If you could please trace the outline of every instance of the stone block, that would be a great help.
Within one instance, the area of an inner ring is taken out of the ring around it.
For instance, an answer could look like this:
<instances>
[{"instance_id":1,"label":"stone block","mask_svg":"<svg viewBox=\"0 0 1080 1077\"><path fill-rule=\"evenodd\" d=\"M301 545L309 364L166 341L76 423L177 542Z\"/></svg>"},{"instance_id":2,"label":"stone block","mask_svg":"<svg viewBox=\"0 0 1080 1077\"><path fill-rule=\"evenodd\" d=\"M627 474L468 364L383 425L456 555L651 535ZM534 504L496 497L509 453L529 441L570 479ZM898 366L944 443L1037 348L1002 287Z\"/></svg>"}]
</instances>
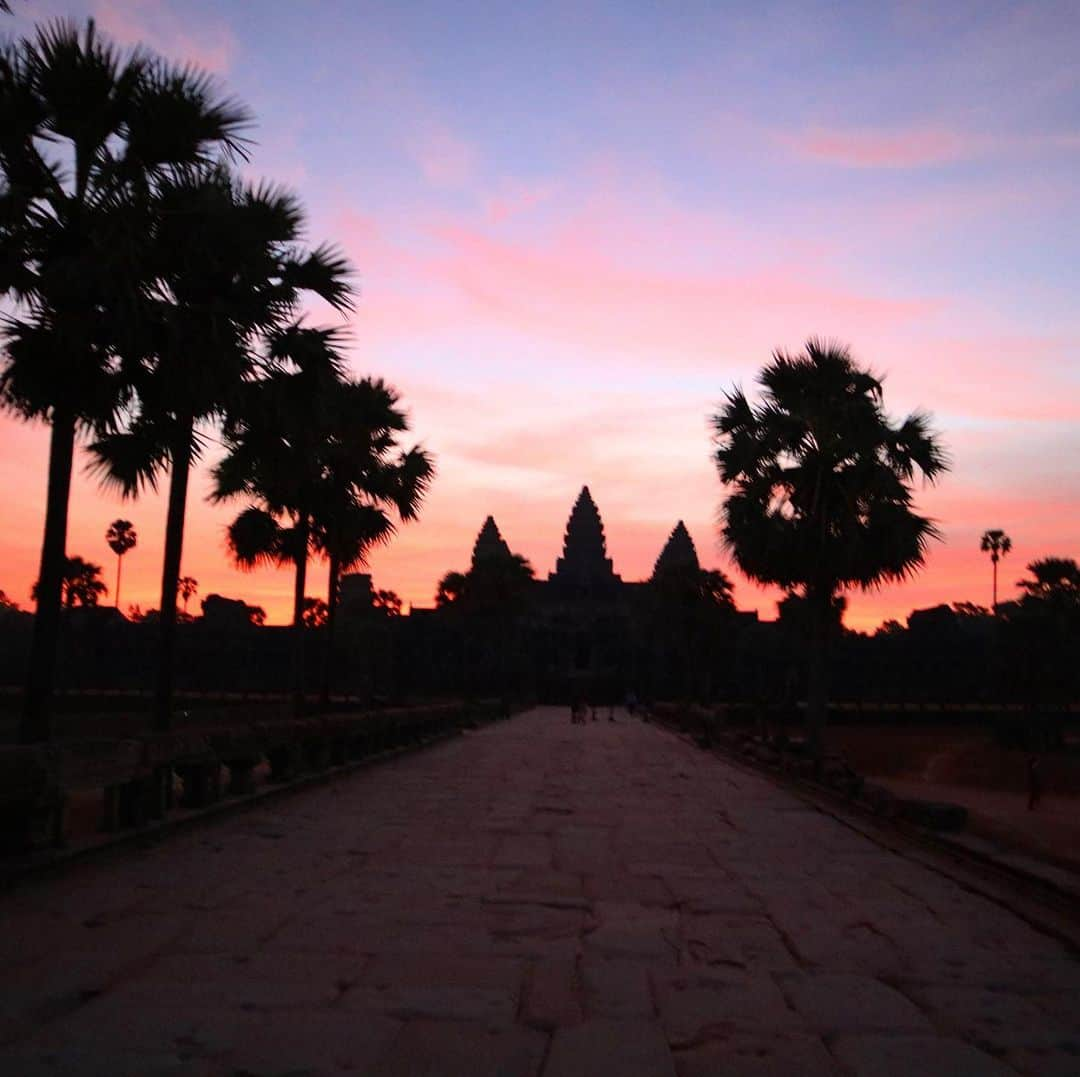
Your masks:
<instances>
[{"instance_id":1,"label":"stone block","mask_svg":"<svg viewBox=\"0 0 1080 1077\"><path fill-rule=\"evenodd\" d=\"M830 1044L833 1054L848 1070L852 1077L988 1077L1016 1077L1016 1070L961 1040L933 1036L856 1035L839 1037Z\"/></svg>"},{"instance_id":2,"label":"stone block","mask_svg":"<svg viewBox=\"0 0 1080 1077\"><path fill-rule=\"evenodd\" d=\"M544 1072L544 1077L594 1077L601 1074L617 1075L621 1077L675 1077L674 1061L659 1025L651 1021L626 1021L590 1020L578 1026L556 1030Z\"/></svg>"},{"instance_id":3,"label":"stone block","mask_svg":"<svg viewBox=\"0 0 1080 1077\"><path fill-rule=\"evenodd\" d=\"M386 1049L377 1064L369 1071L383 1077L521 1077L538 1077L547 1042L546 1036L538 1031L511 1024L493 1025L475 1022L464 1023L448 1021L409 1020Z\"/></svg>"},{"instance_id":4,"label":"stone block","mask_svg":"<svg viewBox=\"0 0 1080 1077\"><path fill-rule=\"evenodd\" d=\"M842 1077L843 1073L819 1037L800 1033L771 1031L723 1031L700 1045L675 1053L678 1077L820 1077Z\"/></svg>"},{"instance_id":5,"label":"stone block","mask_svg":"<svg viewBox=\"0 0 1080 1077\"><path fill-rule=\"evenodd\" d=\"M805 1029L805 1022L788 1005L775 983L765 973L718 969L705 972L693 971L671 975L653 974L653 982L662 1022L669 1041L674 1048L688 1047L712 1038L718 1033L736 1030L755 1031L763 1027L794 1031Z\"/></svg>"},{"instance_id":6,"label":"stone block","mask_svg":"<svg viewBox=\"0 0 1080 1077\"><path fill-rule=\"evenodd\" d=\"M653 1018L655 1010L646 969L637 962L622 960L607 960L587 955L582 960L580 967L585 999L585 1013L591 1017L620 1018Z\"/></svg>"},{"instance_id":7,"label":"stone block","mask_svg":"<svg viewBox=\"0 0 1080 1077\"><path fill-rule=\"evenodd\" d=\"M820 1033L850 1033L876 1031L928 1033L933 1030L925 1015L907 998L896 990L871 977L848 974L820 973L790 973L778 977L779 984L789 1002L813 1030Z\"/></svg>"},{"instance_id":8,"label":"stone block","mask_svg":"<svg viewBox=\"0 0 1080 1077\"><path fill-rule=\"evenodd\" d=\"M539 1029L548 1030L579 1024L583 1019L582 992L575 961L568 959L545 958L537 961L532 965L526 980L520 1018L523 1023Z\"/></svg>"}]
</instances>

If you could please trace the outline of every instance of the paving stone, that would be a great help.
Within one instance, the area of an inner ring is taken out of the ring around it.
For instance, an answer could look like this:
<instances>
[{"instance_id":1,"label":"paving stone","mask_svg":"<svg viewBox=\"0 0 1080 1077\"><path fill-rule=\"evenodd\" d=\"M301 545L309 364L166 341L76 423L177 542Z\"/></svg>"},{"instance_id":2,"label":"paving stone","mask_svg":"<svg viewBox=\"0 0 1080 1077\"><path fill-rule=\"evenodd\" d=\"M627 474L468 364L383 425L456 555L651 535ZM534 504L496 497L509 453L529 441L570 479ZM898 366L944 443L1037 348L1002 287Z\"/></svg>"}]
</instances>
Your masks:
<instances>
[{"instance_id":1,"label":"paving stone","mask_svg":"<svg viewBox=\"0 0 1080 1077\"><path fill-rule=\"evenodd\" d=\"M590 1020L576 1027L555 1031L543 1077L593 1077L600 1074L617 1074L621 1077L675 1077L674 1063L666 1041L658 1023L643 1021Z\"/></svg>"},{"instance_id":2,"label":"paving stone","mask_svg":"<svg viewBox=\"0 0 1080 1077\"><path fill-rule=\"evenodd\" d=\"M930 1036L911 1036L857 1035L839 1037L830 1044L834 1056L856 1077L957 1077L1015 1077L1015 1070L961 1040Z\"/></svg>"},{"instance_id":3,"label":"paving stone","mask_svg":"<svg viewBox=\"0 0 1080 1077\"><path fill-rule=\"evenodd\" d=\"M644 872L635 872L614 862L604 869L597 865L583 874L584 892L591 901L631 901L646 907L672 908L676 902L663 880L648 867Z\"/></svg>"},{"instance_id":4,"label":"paving stone","mask_svg":"<svg viewBox=\"0 0 1080 1077\"><path fill-rule=\"evenodd\" d=\"M0 1072L17 1077L222 1077L221 1065L211 1060L184 1058L173 1052L143 1053L105 1047L78 1049L49 1047L41 1048L23 1048L0 1050Z\"/></svg>"},{"instance_id":5,"label":"paving stone","mask_svg":"<svg viewBox=\"0 0 1080 1077\"><path fill-rule=\"evenodd\" d=\"M935 1023L981 1046L998 1051L1013 1048L1065 1048L1070 1046L1080 1053L1080 1003L1073 995L1067 1012L1051 1017L1037 999L978 986L904 985L904 990L931 1014Z\"/></svg>"},{"instance_id":6,"label":"paving stone","mask_svg":"<svg viewBox=\"0 0 1080 1077\"><path fill-rule=\"evenodd\" d=\"M524 1024L540 1029L548 1030L580 1023L583 1019L582 987L575 960L564 958L546 958L533 963L526 980L520 1018Z\"/></svg>"},{"instance_id":7,"label":"paving stone","mask_svg":"<svg viewBox=\"0 0 1080 1077\"><path fill-rule=\"evenodd\" d=\"M818 1036L773 1031L769 1032L721 1032L701 1045L674 1053L678 1077L828 1077L842 1077L843 1073Z\"/></svg>"},{"instance_id":8,"label":"paving stone","mask_svg":"<svg viewBox=\"0 0 1080 1077\"><path fill-rule=\"evenodd\" d=\"M791 1006L806 1019L811 1028L820 1033L849 1033L871 1031L888 1031L914 1033L930 1033L932 1028L925 1015L907 998L896 990L872 978L854 975L830 973L791 973L778 976L777 980Z\"/></svg>"},{"instance_id":9,"label":"paving stone","mask_svg":"<svg viewBox=\"0 0 1080 1077\"><path fill-rule=\"evenodd\" d=\"M1080 1071L1080 1048L1073 1046L1060 1048L1026 1047L1007 1050L1002 1056L1002 1060L1015 1068L1018 1072L1036 1077L1075 1077Z\"/></svg>"},{"instance_id":10,"label":"paving stone","mask_svg":"<svg viewBox=\"0 0 1080 1077\"><path fill-rule=\"evenodd\" d=\"M170 839L0 895L0 961L9 974L0 990L0 1039L10 1041L2 1073L107 1072L179 1073L196 1066L198 1077L300 1073L536 1073L550 1037L553 1065L629 1074L638 1063L671 1074L671 1058L657 1048L668 1035L683 1077L715 1073L828 1073L834 1064L821 1042L842 1049L845 1077L867 1073L1075 1073L1080 964L1058 941L942 875L877 845L760 777L746 774L659 729L635 722L570 727L564 710L543 709Z\"/></svg>"},{"instance_id":11,"label":"paving stone","mask_svg":"<svg viewBox=\"0 0 1080 1077\"><path fill-rule=\"evenodd\" d=\"M798 966L775 926L769 920L759 916L734 916L729 914L697 916L686 914L681 919L680 932L684 950L690 964L725 965L769 971L795 971Z\"/></svg>"},{"instance_id":12,"label":"paving stone","mask_svg":"<svg viewBox=\"0 0 1080 1077\"><path fill-rule=\"evenodd\" d=\"M653 964L676 964L680 948L677 913L671 909L648 907L631 902L594 902L592 922L585 935L585 952L608 958L634 957Z\"/></svg>"},{"instance_id":13,"label":"paving stone","mask_svg":"<svg viewBox=\"0 0 1080 1077\"><path fill-rule=\"evenodd\" d=\"M372 1014L359 1015L350 1011L299 1011L289 1021L249 1018L237 1024L231 1048L221 1056L230 1075L240 1073L271 1077L283 1074L311 1077L344 1073L378 1073L377 1065L402 1028L401 1022Z\"/></svg>"},{"instance_id":14,"label":"paving stone","mask_svg":"<svg viewBox=\"0 0 1080 1077\"><path fill-rule=\"evenodd\" d=\"M538 1031L513 1025L490 1026L479 1023L458 1023L412 1020L405 1024L398 1036L387 1047L372 1072L380 1077L535 1077L539 1074L547 1043L547 1037Z\"/></svg>"},{"instance_id":15,"label":"paving stone","mask_svg":"<svg viewBox=\"0 0 1080 1077\"><path fill-rule=\"evenodd\" d=\"M626 1018L651 1018L656 1014L647 969L637 962L625 960L608 960L587 954L581 961L580 970L585 996L585 1012L591 1017Z\"/></svg>"},{"instance_id":16,"label":"paving stone","mask_svg":"<svg viewBox=\"0 0 1080 1077\"><path fill-rule=\"evenodd\" d=\"M664 884L671 892L676 902L694 914L727 914L740 915L761 914L762 902L759 898L747 892L746 888L728 874L720 875L713 871L682 875L666 869L663 873Z\"/></svg>"},{"instance_id":17,"label":"paving stone","mask_svg":"<svg viewBox=\"0 0 1080 1077\"><path fill-rule=\"evenodd\" d=\"M360 981L344 995L341 1004L354 1011L369 1010L400 1019L423 1018L449 1020L512 1021L518 1010L527 964L521 960L441 954L376 955Z\"/></svg>"},{"instance_id":18,"label":"paving stone","mask_svg":"<svg viewBox=\"0 0 1080 1077\"><path fill-rule=\"evenodd\" d=\"M653 973L652 979L661 1018L668 1038L673 1047L686 1047L706 1040L721 1032L759 1030L764 1027L794 1031L806 1028L804 1020L788 1005L776 984L767 974L730 969L681 972L675 974Z\"/></svg>"},{"instance_id":19,"label":"paving stone","mask_svg":"<svg viewBox=\"0 0 1080 1077\"><path fill-rule=\"evenodd\" d=\"M505 837L499 844L494 863L498 866L517 867L548 867L552 865L552 845L550 837L545 834L513 834Z\"/></svg>"}]
</instances>

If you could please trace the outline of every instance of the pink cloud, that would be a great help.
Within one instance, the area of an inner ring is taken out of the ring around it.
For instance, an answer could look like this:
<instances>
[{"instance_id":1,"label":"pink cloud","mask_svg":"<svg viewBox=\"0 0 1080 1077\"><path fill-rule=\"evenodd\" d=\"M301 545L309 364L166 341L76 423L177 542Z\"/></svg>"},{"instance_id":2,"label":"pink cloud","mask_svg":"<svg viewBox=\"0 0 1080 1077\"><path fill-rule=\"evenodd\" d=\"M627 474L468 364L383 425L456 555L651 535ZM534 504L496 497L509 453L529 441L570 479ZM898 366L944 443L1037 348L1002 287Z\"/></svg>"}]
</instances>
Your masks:
<instances>
[{"instance_id":1,"label":"pink cloud","mask_svg":"<svg viewBox=\"0 0 1080 1077\"><path fill-rule=\"evenodd\" d=\"M759 341L766 325L771 344L840 326L847 333L898 326L937 311L939 304L931 300L888 297L859 292L830 281L823 265L792 263L743 272L648 269L637 266L618 248L598 247L569 230L545 240L513 241L462 225L445 225L435 229L445 251L430 258L430 275L454 286L476 317L494 321L526 333L586 345L609 354L662 356L665 363L681 363L689 357L716 357L722 347L729 353L750 341ZM645 251L630 252L640 262Z\"/></svg>"},{"instance_id":2,"label":"pink cloud","mask_svg":"<svg viewBox=\"0 0 1080 1077\"><path fill-rule=\"evenodd\" d=\"M195 26L192 20L174 12L161 0L95 0L94 14L101 27L121 44L131 46L143 44L170 59L191 64L216 74L225 73L230 68L236 49L236 40L229 27L223 23Z\"/></svg>"},{"instance_id":3,"label":"pink cloud","mask_svg":"<svg viewBox=\"0 0 1080 1077\"><path fill-rule=\"evenodd\" d=\"M929 405L934 411L989 419L1038 422L1067 422L1080 420L1080 404L1073 358L1080 348L1080 338L989 333L977 336L926 336L916 341L900 339L889 341L880 349L872 364L887 375L887 394L899 398L908 406ZM1038 378L1024 377L1022 386L1017 385L1019 371L1038 371Z\"/></svg>"},{"instance_id":4,"label":"pink cloud","mask_svg":"<svg viewBox=\"0 0 1080 1077\"><path fill-rule=\"evenodd\" d=\"M816 127L800 133L786 133L779 136L779 141L799 156L856 168L916 168L933 166L995 153L1032 155L1073 151L1080 147L1080 136L1075 132L1033 132L987 135L935 126L926 126L895 130L848 129Z\"/></svg>"},{"instance_id":5,"label":"pink cloud","mask_svg":"<svg viewBox=\"0 0 1080 1077\"><path fill-rule=\"evenodd\" d=\"M529 212L551 199L556 190L555 184L531 184L513 183L505 186L498 193L487 200L486 211L489 221L495 224L500 224L510 219Z\"/></svg>"},{"instance_id":6,"label":"pink cloud","mask_svg":"<svg viewBox=\"0 0 1080 1077\"><path fill-rule=\"evenodd\" d=\"M815 128L797 135L785 135L781 139L799 155L857 168L912 168L951 162L980 152L987 145L984 139L944 128L927 127L888 132L865 129L841 129Z\"/></svg>"},{"instance_id":7,"label":"pink cloud","mask_svg":"<svg viewBox=\"0 0 1080 1077\"><path fill-rule=\"evenodd\" d=\"M468 185L474 178L477 156L472 146L445 127L436 127L413 139L408 146L410 154L430 184L438 188L459 189Z\"/></svg>"}]
</instances>

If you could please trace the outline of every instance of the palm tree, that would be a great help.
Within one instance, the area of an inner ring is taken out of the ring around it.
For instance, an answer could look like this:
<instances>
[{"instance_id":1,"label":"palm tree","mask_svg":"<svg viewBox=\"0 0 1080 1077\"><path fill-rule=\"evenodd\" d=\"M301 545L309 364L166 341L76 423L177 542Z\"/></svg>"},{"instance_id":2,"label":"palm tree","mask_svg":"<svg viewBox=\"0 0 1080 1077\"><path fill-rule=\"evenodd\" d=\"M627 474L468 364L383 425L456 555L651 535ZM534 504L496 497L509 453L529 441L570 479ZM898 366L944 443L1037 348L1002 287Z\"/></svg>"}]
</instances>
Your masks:
<instances>
[{"instance_id":1,"label":"palm tree","mask_svg":"<svg viewBox=\"0 0 1080 1077\"><path fill-rule=\"evenodd\" d=\"M49 708L54 674L73 453L77 431L113 425L129 396L123 360L130 352L142 286L148 199L163 177L222 152L242 154L239 133L248 121L244 109L216 97L213 86L193 68L175 68L140 51L123 55L98 35L92 20L82 33L71 21L57 21L37 30L36 37L0 47L0 248L6 253L0 268L0 296L14 299L17 307L4 328L6 351L0 376L0 397L8 409L51 425L46 513L40 572L40 598L36 613L20 737L24 742L49 738Z\"/></svg>"},{"instance_id":2,"label":"palm tree","mask_svg":"<svg viewBox=\"0 0 1080 1077\"><path fill-rule=\"evenodd\" d=\"M295 565L293 616L293 676L294 706L298 712L303 708L304 647L303 616L307 568L312 539L312 521L322 476L321 450L329 430L335 388L340 382L343 361L337 346L339 333L331 329L312 329L296 323L274 335L268 351L282 365L263 378L244 386L240 405L225 426L227 453L214 470L215 487L210 499L220 501L246 496L254 502L229 526L227 541L237 564L246 570L270 562Z\"/></svg>"},{"instance_id":3,"label":"palm tree","mask_svg":"<svg viewBox=\"0 0 1080 1077\"><path fill-rule=\"evenodd\" d=\"M1064 609L1080 609L1080 567L1073 558L1048 557L1033 561L1026 566L1033 578L1018 580L1016 585L1023 590L1027 600L1042 602Z\"/></svg>"},{"instance_id":4,"label":"palm tree","mask_svg":"<svg viewBox=\"0 0 1080 1077\"><path fill-rule=\"evenodd\" d=\"M827 700L826 649L830 612L838 592L854 586L869 589L910 576L924 563L928 541L940 536L930 520L913 512L911 485L917 471L932 483L948 468L947 458L931 430L928 416L918 411L896 426L884 414L881 380L855 363L847 348L811 339L802 354L792 356L778 351L758 376L764 397L755 407L739 388L731 392L712 419L716 449L714 456L721 480L733 489L722 508L722 537L740 569L756 582L800 590L810 609L807 718L812 749L821 753Z\"/></svg>"},{"instance_id":5,"label":"palm tree","mask_svg":"<svg viewBox=\"0 0 1080 1077\"><path fill-rule=\"evenodd\" d=\"M984 532L980 541L981 552L990 552L993 569L993 599L992 608L996 614L998 608L997 591L997 568L999 559L1009 553L1012 545L1011 540L1002 529L992 529Z\"/></svg>"},{"instance_id":6,"label":"palm tree","mask_svg":"<svg viewBox=\"0 0 1080 1077\"><path fill-rule=\"evenodd\" d=\"M62 578L62 602L64 608L69 609L79 606L86 607L97 606L99 598L107 592L107 587L101 579L102 569L100 565L89 562L78 556L65 557ZM39 600L40 588L36 582L30 594L35 601Z\"/></svg>"},{"instance_id":7,"label":"palm tree","mask_svg":"<svg viewBox=\"0 0 1080 1077\"><path fill-rule=\"evenodd\" d=\"M188 616L188 606L190 599L198 592L198 582L195 578L188 576L181 576L178 581L178 590L183 603L184 615Z\"/></svg>"},{"instance_id":8,"label":"palm tree","mask_svg":"<svg viewBox=\"0 0 1080 1077\"><path fill-rule=\"evenodd\" d=\"M467 574L452 569L440 579L435 598L437 608L442 609L450 607L457 607L465 593L467 585Z\"/></svg>"},{"instance_id":9,"label":"palm tree","mask_svg":"<svg viewBox=\"0 0 1080 1077\"><path fill-rule=\"evenodd\" d=\"M111 524L106 533L106 540L112 551L116 554L118 559L117 570L117 583L115 595L115 607L119 609L122 557L137 545L137 535L131 522L123 519L118 519Z\"/></svg>"},{"instance_id":10,"label":"palm tree","mask_svg":"<svg viewBox=\"0 0 1080 1077\"><path fill-rule=\"evenodd\" d=\"M267 360L256 348L262 335L275 332L292 317L304 291L313 292L341 311L350 308L346 263L326 246L306 255L296 247L303 214L295 198L270 188L244 188L221 165L185 174L163 186L156 205L155 284L148 321L157 330L149 364L136 379L140 408L128 429L98 440L92 447L105 481L118 485L125 496L134 496L144 483L154 484L158 470L168 464L170 471L155 706L157 727L167 728L170 721L177 598L189 475L202 447L201 425L224 416L239 403L241 388Z\"/></svg>"},{"instance_id":11,"label":"palm tree","mask_svg":"<svg viewBox=\"0 0 1080 1077\"><path fill-rule=\"evenodd\" d=\"M396 451L396 434L408 428L404 413L396 407L398 395L381 381L340 382L341 361L334 331L307 329L296 324L280 336L273 346L278 357L291 359L292 371L279 371L249 387L246 409L226 434L230 452L215 471L215 501L246 495L258 502L241 513L229 529L229 545L239 566L249 568L272 561L295 564L294 610L294 703L299 710L303 703L304 663L303 606L308 555L313 547L326 555L329 563L327 647L331 647L340 573L363 560L372 546L389 540L395 528L384 510L392 508L403 522L414 519L432 476L432 463L424 450ZM324 672L323 696L328 695Z\"/></svg>"}]
</instances>

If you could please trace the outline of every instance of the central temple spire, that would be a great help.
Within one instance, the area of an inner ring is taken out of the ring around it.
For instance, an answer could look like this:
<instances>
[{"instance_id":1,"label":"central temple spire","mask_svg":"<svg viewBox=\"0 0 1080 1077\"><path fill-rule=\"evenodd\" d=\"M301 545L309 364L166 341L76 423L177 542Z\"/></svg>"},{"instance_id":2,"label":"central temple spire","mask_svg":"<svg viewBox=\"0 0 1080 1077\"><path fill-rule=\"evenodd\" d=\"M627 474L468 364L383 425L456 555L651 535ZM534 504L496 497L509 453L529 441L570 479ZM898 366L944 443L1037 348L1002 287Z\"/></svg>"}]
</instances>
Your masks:
<instances>
[{"instance_id":1,"label":"central temple spire","mask_svg":"<svg viewBox=\"0 0 1080 1077\"><path fill-rule=\"evenodd\" d=\"M612 561L607 556L605 535L602 520L588 488L584 485L575 503L568 521L564 538L563 555L556 563L556 571L548 578L575 593L585 595L603 592L619 579L613 572Z\"/></svg>"}]
</instances>

